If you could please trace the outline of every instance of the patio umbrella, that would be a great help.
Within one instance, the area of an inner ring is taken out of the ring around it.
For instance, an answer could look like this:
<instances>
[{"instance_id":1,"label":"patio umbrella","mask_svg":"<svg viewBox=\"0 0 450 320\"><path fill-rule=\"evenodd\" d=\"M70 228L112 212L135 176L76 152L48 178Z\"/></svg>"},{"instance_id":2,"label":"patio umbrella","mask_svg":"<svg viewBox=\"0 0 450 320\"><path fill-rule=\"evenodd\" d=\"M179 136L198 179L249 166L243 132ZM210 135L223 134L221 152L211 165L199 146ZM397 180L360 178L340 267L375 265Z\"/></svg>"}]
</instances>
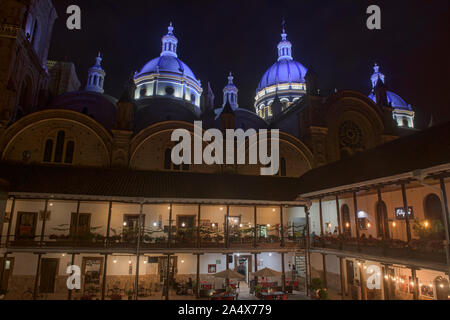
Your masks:
<instances>
[{"instance_id":1,"label":"patio umbrella","mask_svg":"<svg viewBox=\"0 0 450 320\"><path fill-rule=\"evenodd\" d=\"M260 270L255 273L254 272L254 276L261 277L277 277L282 275L282 273L280 272L278 272L269 268L265 268Z\"/></svg>"},{"instance_id":2,"label":"patio umbrella","mask_svg":"<svg viewBox=\"0 0 450 320\"><path fill-rule=\"evenodd\" d=\"M228 269L228 270L223 271L215 274L213 276L217 278L230 279L240 279L245 278L245 276L233 270Z\"/></svg>"}]
</instances>

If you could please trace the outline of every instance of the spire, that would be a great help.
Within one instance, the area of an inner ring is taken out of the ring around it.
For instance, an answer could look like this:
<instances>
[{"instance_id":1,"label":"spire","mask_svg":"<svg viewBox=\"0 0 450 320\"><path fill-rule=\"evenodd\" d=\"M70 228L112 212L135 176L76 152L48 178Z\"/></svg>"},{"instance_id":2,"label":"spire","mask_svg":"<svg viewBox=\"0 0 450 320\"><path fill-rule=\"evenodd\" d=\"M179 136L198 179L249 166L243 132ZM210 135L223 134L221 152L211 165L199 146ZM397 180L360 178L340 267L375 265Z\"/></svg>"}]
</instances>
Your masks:
<instances>
[{"instance_id":1,"label":"spire","mask_svg":"<svg viewBox=\"0 0 450 320\"><path fill-rule=\"evenodd\" d=\"M283 18L282 25L282 32L281 36L282 40L281 41L278 45L278 57L279 55L278 61L283 60L293 60L292 55L292 43L287 40L286 25L285 21Z\"/></svg>"},{"instance_id":2,"label":"spire","mask_svg":"<svg viewBox=\"0 0 450 320\"><path fill-rule=\"evenodd\" d=\"M207 82L207 90L203 91L201 98L201 107L203 112L205 112L209 110L213 110L214 108L214 101L215 97L213 91L211 87L210 82Z\"/></svg>"},{"instance_id":3,"label":"spire","mask_svg":"<svg viewBox=\"0 0 450 320\"><path fill-rule=\"evenodd\" d=\"M223 90L224 95L223 98L223 108L228 103L230 104L233 110L237 109L238 107L238 89L234 84L233 82L234 78L231 72L230 71L228 78L228 83Z\"/></svg>"},{"instance_id":4,"label":"spire","mask_svg":"<svg viewBox=\"0 0 450 320\"><path fill-rule=\"evenodd\" d=\"M176 54L177 48L178 40L174 35L173 31L174 29L171 21L170 24L168 28L168 33L164 36L162 38L162 49L161 56L170 56L177 57L177 52Z\"/></svg>"},{"instance_id":5,"label":"spire","mask_svg":"<svg viewBox=\"0 0 450 320\"><path fill-rule=\"evenodd\" d=\"M85 88L86 91L98 92L99 93L104 93L104 88L103 90L104 83L104 79L106 74L101 65L102 61L101 53L99 52L97 57L95 59L95 65L91 67L88 71L88 77L87 84Z\"/></svg>"},{"instance_id":6,"label":"spire","mask_svg":"<svg viewBox=\"0 0 450 320\"><path fill-rule=\"evenodd\" d=\"M385 75L380 72L379 71L379 66L376 62L374 65L374 72L371 77L372 87L373 89L377 85L378 79L382 79L381 80L384 84L385 80Z\"/></svg>"}]
</instances>

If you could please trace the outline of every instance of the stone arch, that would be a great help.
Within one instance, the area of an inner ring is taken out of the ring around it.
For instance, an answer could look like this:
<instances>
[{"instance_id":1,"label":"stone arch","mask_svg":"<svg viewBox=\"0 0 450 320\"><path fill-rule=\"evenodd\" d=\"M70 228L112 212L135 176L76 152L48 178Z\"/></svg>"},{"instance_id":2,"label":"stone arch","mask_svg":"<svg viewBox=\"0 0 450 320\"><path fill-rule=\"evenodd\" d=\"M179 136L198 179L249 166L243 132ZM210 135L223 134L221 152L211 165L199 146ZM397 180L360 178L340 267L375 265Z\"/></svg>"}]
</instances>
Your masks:
<instances>
[{"instance_id":1,"label":"stone arch","mask_svg":"<svg viewBox=\"0 0 450 320\"><path fill-rule=\"evenodd\" d=\"M358 92L348 91L340 91L328 99L326 103L326 126L328 127L327 140L327 150L329 161L336 161L342 158L346 154L350 156L356 152L372 148L381 143L381 136L384 130L383 118L377 106L367 97Z\"/></svg>"},{"instance_id":2,"label":"stone arch","mask_svg":"<svg viewBox=\"0 0 450 320\"><path fill-rule=\"evenodd\" d=\"M109 167L110 163L112 143L112 137L101 125L91 118L77 112L66 110L47 110L34 113L19 120L6 130L5 134L5 138L0 146L2 154L2 159L13 161L21 161L23 152L31 152L30 162L39 163L43 162L47 139L58 130L65 130L74 142L74 151L76 151L72 163L73 165Z\"/></svg>"},{"instance_id":3,"label":"stone arch","mask_svg":"<svg viewBox=\"0 0 450 320\"><path fill-rule=\"evenodd\" d=\"M164 160L166 148L172 148L176 143L174 142L170 143L172 132L177 129L184 129L191 133L192 150L193 150L194 134L194 123L192 123L181 121L167 121L157 123L142 130L132 139L130 146L130 166L132 169L145 170L166 170ZM212 165L210 166L193 164L189 166L189 171L200 172L214 173L220 171L220 165ZM203 147L207 145L203 142Z\"/></svg>"},{"instance_id":4,"label":"stone arch","mask_svg":"<svg viewBox=\"0 0 450 320\"><path fill-rule=\"evenodd\" d=\"M291 177L300 177L308 171L315 167L312 153L306 145L302 141L295 137L284 132L279 132L280 153L279 158L284 158L285 162L286 176ZM258 165L248 165L243 169L238 173L247 173L259 175L261 166L259 163ZM252 145L247 145L246 152L247 160L250 151L256 146ZM256 139L259 144L260 133L257 133ZM268 150L270 154L270 144L268 144ZM262 140L263 144L264 140ZM279 162L280 166L281 162Z\"/></svg>"}]
</instances>

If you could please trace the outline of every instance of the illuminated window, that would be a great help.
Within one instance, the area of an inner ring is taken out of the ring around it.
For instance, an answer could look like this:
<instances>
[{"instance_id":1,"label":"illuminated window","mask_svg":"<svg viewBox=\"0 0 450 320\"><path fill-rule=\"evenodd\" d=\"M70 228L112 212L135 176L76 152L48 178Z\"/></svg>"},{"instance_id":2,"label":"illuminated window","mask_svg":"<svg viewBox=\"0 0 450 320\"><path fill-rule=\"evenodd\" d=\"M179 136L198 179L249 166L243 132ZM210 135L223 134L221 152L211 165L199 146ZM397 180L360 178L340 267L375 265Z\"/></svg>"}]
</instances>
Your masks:
<instances>
[{"instance_id":1,"label":"illuminated window","mask_svg":"<svg viewBox=\"0 0 450 320\"><path fill-rule=\"evenodd\" d=\"M167 86L165 89L165 93L170 96L174 95L174 88L170 86Z\"/></svg>"}]
</instances>

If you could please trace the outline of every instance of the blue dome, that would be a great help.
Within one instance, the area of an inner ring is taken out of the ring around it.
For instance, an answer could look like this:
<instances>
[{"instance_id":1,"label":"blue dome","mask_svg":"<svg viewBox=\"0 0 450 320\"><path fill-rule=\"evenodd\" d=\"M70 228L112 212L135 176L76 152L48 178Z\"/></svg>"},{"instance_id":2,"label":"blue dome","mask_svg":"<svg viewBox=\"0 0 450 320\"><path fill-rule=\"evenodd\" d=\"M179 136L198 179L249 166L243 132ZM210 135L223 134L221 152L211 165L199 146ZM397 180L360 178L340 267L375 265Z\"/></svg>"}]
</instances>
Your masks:
<instances>
[{"instance_id":1,"label":"blue dome","mask_svg":"<svg viewBox=\"0 0 450 320\"><path fill-rule=\"evenodd\" d=\"M173 56L161 56L154 59L147 63L142 69L135 77L138 78L147 74L160 73L171 73L182 76L184 72L184 77L187 77L196 82L198 81L191 69L183 62L179 59Z\"/></svg>"},{"instance_id":2,"label":"blue dome","mask_svg":"<svg viewBox=\"0 0 450 320\"><path fill-rule=\"evenodd\" d=\"M387 91L387 99L389 104L394 108L408 110L412 111L412 110L411 106L406 103L401 97L394 93L389 91ZM376 104L376 98L374 94L373 93L369 95L369 98L375 102Z\"/></svg>"},{"instance_id":3,"label":"blue dome","mask_svg":"<svg viewBox=\"0 0 450 320\"><path fill-rule=\"evenodd\" d=\"M308 70L300 63L296 61L287 59L282 59L273 65L266 71L261 80L258 87L258 92L264 88L269 87L273 85L287 83L306 83L304 78Z\"/></svg>"}]
</instances>

